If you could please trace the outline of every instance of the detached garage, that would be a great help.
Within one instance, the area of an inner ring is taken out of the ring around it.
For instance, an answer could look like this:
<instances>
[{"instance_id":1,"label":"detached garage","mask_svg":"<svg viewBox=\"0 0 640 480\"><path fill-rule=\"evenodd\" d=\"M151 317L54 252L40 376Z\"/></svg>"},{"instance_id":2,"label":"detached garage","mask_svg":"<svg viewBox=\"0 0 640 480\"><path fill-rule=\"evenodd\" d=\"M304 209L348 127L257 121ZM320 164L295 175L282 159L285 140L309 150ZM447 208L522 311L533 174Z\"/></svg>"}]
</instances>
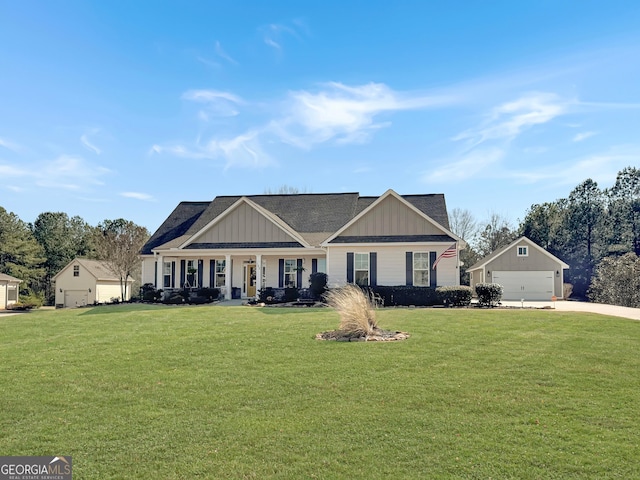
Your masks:
<instances>
[{"instance_id":1,"label":"detached garage","mask_svg":"<svg viewBox=\"0 0 640 480\"><path fill-rule=\"evenodd\" d=\"M56 307L77 307L110 302L121 299L121 287L119 277L112 273L106 263L100 261L77 258L72 261L53 277L55 284L55 301ZM133 279L128 279L126 300L130 300Z\"/></svg>"},{"instance_id":2,"label":"detached garage","mask_svg":"<svg viewBox=\"0 0 640 480\"><path fill-rule=\"evenodd\" d=\"M6 309L18 302L19 292L19 285L21 280L6 274L0 273L0 310Z\"/></svg>"},{"instance_id":3,"label":"detached garage","mask_svg":"<svg viewBox=\"0 0 640 480\"><path fill-rule=\"evenodd\" d=\"M549 301L554 296L561 299L563 295L564 269L569 269L568 265L527 238L521 237L507 246L493 252L467 270L470 274L472 287L479 283L496 283L503 286L503 300L540 300Z\"/></svg>"}]
</instances>

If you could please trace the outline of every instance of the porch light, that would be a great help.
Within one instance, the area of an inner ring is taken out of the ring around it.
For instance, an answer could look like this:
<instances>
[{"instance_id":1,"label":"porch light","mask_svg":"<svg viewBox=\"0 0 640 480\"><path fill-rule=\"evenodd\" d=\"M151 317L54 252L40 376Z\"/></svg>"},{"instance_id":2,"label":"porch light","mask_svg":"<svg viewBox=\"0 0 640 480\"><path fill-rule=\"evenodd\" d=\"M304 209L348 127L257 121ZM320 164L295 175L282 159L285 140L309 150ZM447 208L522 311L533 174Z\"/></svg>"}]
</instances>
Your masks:
<instances>
[{"instance_id":1,"label":"porch light","mask_svg":"<svg viewBox=\"0 0 640 480\"><path fill-rule=\"evenodd\" d=\"M556 277L559 277L559 270L557 270L556 273Z\"/></svg>"}]
</instances>

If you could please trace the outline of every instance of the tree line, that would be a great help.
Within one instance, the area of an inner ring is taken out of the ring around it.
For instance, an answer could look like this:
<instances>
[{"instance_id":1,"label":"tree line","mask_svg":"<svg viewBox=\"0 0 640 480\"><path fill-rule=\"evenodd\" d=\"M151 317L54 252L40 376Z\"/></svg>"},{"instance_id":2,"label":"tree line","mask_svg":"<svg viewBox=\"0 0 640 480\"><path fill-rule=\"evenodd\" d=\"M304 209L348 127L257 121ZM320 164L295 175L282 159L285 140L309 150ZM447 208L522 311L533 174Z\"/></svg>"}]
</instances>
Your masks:
<instances>
[{"instance_id":1,"label":"tree line","mask_svg":"<svg viewBox=\"0 0 640 480\"><path fill-rule=\"evenodd\" d=\"M604 285L619 277L609 274L617 269L626 272L622 277L630 280L640 292L640 177L640 170L634 167L627 167L618 172L614 185L609 188L601 189L593 179L585 180L575 187L566 198L531 206L517 227L513 226L502 216L493 212L487 221L479 222L466 210L454 209L450 216L450 225L453 232L468 241L469 248L461 252L461 281L465 284L470 283L465 267L469 267L482 257L524 235L569 265L570 269L565 273L565 281L572 285L574 297L621 304L629 302L629 285Z\"/></svg>"},{"instance_id":2,"label":"tree line","mask_svg":"<svg viewBox=\"0 0 640 480\"><path fill-rule=\"evenodd\" d=\"M125 219L105 220L96 226L91 226L79 216L70 217L64 212L47 212L40 214L33 223L24 222L15 214L0 207L0 272L21 279L20 292L21 301L27 301L31 303L53 305L55 296L51 279L72 260L77 257L102 260L121 283L121 298L126 299L127 278L138 279L140 266L139 251L149 237L147 229Z\"/></svg>"}]
</instances>

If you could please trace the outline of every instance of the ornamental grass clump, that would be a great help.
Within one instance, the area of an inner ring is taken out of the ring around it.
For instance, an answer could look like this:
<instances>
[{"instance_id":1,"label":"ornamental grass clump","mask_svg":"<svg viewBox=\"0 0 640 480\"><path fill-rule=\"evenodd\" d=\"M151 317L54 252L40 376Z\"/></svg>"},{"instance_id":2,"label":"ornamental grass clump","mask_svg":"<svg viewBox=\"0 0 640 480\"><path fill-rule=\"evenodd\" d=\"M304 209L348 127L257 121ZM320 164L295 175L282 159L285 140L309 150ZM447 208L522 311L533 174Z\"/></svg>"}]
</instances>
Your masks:
<instances>
[{"instance_id":1,"label":"ornamental grass clump","mask_svg":"<svg viewBox=\"0 0 640 480\"><path fill-rule=\"evenodd\" d=\"M349 284L343 287L331 290L325 294L325 301L338 312L341 320L339 329L346 334L354 336L359 336L366 337L373 334L378 328L375 312L375 304L370 296L366 295L360 287L352 284Z\"/></svg>"}]
</instances>

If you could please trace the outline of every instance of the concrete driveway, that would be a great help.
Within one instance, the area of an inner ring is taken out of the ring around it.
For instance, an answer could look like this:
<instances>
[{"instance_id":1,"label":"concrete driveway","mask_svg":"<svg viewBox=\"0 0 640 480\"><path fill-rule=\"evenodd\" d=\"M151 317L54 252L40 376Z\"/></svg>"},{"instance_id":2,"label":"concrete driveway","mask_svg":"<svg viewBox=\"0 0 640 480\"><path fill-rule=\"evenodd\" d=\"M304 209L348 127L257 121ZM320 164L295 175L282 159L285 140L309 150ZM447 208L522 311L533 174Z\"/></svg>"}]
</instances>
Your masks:
<instances>
[{"instance_id":1,"label":"concrete driveway","mask_svg":"<svg viewBox=\"0 0 640 480\"><path fill-rule=\"evenodd\" d=\"M586 302L572 301L564 301L560 300L555 302L547 301L502 301L503 306L511 307L532 308L550 308L559 311L569 311L594 313L627 318L635 320L640 320L640 309L627 307Z\"/></svg>"}]
</instances>

